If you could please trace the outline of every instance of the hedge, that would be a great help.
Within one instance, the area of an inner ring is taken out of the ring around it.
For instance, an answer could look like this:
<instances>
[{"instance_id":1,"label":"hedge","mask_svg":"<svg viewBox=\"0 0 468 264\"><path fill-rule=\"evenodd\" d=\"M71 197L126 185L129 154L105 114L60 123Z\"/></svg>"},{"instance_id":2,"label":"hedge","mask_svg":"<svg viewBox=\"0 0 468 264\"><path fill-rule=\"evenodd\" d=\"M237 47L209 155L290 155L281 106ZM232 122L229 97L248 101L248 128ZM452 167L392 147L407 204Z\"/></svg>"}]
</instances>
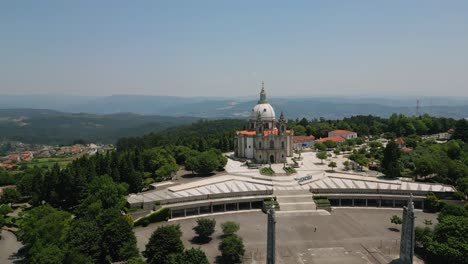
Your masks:
<instances>
[{"instance_id":1,"label":"hedge","mask_svg":"<svg viewBox=\"0 0 468 264\"><path fill-rule=\"evenodd\" d=\"M146 226L151 223L161 222L162 221L166 221L169 219L169 215L170 209L168 208L162 208L150 214L135 221L134 226Z\"/></svg>"}]
</instances>

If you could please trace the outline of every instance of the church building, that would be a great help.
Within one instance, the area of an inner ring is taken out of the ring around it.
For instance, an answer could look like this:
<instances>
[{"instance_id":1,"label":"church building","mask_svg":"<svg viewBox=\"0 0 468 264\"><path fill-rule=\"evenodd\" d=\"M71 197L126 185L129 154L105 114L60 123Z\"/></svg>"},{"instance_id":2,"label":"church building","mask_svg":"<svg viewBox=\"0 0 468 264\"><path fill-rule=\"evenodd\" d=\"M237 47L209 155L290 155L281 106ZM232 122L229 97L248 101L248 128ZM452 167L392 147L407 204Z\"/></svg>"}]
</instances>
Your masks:
<instances>
[{"instance_id":1,"label":"church building","mask_svg":"<svg viewBox=\"0 0 468 264\"><path fill-rule=\"evenodd\" d=\"M235 156L239 158L249 159L257 163L282 163L286 162L286 158L293 155L293 131L286 129L287 121L282 112L278 121L276 120L274 108L267 102L266 95L263 82L258 104L252 109L248 125L248 129L236 132L235 143Z\"/></svg>"}]
</instances>

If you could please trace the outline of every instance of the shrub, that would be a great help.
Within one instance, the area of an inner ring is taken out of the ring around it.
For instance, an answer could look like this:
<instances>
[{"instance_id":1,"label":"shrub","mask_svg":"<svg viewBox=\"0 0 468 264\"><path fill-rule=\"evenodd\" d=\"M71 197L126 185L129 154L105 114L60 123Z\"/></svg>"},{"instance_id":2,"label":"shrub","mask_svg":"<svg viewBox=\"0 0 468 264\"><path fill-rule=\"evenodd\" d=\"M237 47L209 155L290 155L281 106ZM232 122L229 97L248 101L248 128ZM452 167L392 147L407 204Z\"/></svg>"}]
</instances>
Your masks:
<instances>
[{"instance_id":1,"label":"shrub","mask_svg":"<svg viewBox=\"0 0 468 264\"><path fill-rule=\"evenodd\" d=\"M215 230L216 223L215 219L212 219L202 218L197 220L197 225L193 229L200 239L204 240L208 240Z\"/></svg>"},{"instance_id":2,"label":"shrub","mask_svg":"<svg viewBox=\"0 0 468 264\"><path fill-rule=\"evenodd\" d=\"M170 209L168 208L162 208L146 216L135 221L134 226L146 226L150 223L154 223L163 221L167 221L169 219L169 215Z\"/></svg>"},{"instance_id":3,"label":"shrub","mask_svg":"<svg viewBox=\"0 0 468 264\"><path fill-rule=\"evenodd\" d=\"M221 224L221 226L223 233L224 236L232 235L236 233L240 228L240 227L239 223L233 221L229 221Z\"/></svg>"},{"instance_id":4,"label":"shrub","mask_svg":"<svg viewBox=\"0 0 468 264\"><path fill-rule=\"evenodd\" d=\"M260 173L264 175L268 175L271 176L275 174L274 170L273 169L268 167L265 167L260 169Z\"/></svg>"},{"instance_id":5,"label":"shrub","mask_svg":"<svg viewBox=\"0 0 468 264\"><path fill-rule=\"evenodd\" d=\"M234 234L234 235L227 236L227 237L223 239L219 245L219 249L221 252L223 261L221 262L224 263L240 263L245 252L243 241L240 237Z\"/></svg>"}]
</instances>

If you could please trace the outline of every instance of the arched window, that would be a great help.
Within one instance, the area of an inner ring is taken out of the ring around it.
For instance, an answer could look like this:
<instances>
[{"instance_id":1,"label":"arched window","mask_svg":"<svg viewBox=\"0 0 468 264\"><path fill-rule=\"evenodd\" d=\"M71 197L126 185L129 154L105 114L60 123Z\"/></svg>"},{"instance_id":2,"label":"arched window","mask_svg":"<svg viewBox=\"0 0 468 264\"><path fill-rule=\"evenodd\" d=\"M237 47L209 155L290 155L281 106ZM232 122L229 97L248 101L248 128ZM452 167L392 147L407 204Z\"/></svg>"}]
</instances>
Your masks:
<instances>
[{"instance_id":1,"label":"arched window","mask_svg":"<svg viewBox=\"0 0 468 264\"><path fill-rule=\"evenodd\" d=\"M270 142L270 148L273 149L274 149L274 142L272 139Z\"/></svg>"},{"instance_id":2,"label":"arched window","mask_svg":"<svg viewBox=\"0 0 468 264\"><path fill-rule=\"evenodd\" d=\"M284 149L285 147L284 141L282 141L281 144L281 148Z\"/></svg>"}]
</instances>

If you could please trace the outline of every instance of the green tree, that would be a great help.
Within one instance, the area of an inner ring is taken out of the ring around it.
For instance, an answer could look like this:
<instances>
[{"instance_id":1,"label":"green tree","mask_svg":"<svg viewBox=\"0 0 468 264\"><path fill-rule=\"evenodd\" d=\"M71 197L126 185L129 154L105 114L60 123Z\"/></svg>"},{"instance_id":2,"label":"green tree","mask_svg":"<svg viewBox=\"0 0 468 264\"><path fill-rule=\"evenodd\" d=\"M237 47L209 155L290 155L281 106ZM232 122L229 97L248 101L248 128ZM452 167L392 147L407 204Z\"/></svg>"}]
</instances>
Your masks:
<instances>
[{"instance_id":1,"label":"green tree","mask_svg":"<svg viewBox=\"0 0 468 264\"><path fill-rule=\"evenodd\" d=\"M5 188L1 194L0 201L2 203L7 203L5 204L11 203L15 203L19 201L21 197L21 195L17 189L15 188Z\"/></svg>"},{"instance_id":2,"label":"green tree","mask_svg":"<svg viewBox=\"0 0 468 264\"><path fill-rule=\"evenodd\" d=\"M88 186L87 196L80 206L81 209L86 211L86 208L98 204L100 208L105 209L116 208L120 209L124 207L126 202L125 196L126 192L126 188L124 185L115 183L111 177L105 175L94 178Z\"/></svg>"},{"instance_id":3,"label":"green tree","mask_svg":"<svg viewBox=\"0 0 468 264\"><path fill-rule=\"evenodd\" d=\"M323 160L326 159L327 159L327 156L328 158L327 152L323 151L319 152L316 154L316 156L319 160L320 159L322 164L323 164Z\"/></svg>"},{"instance_id":4,"label":"green tree","mask_svg":"<svg viewBox=\"0 0 468 264\"><path fill-rule=\"evenodd\" d=\"M6 169L2 168L0 168L0 186L11 185L16 183L15 177L14 177L12 173L8 172Z\"/></svg>"},{"instance_id":5,"label":"green tree","mask_svg":"<svg viewBox=\"0 0 468 264\"><path fill-rule=\"evenodd\" d=\"M66 243L65 243L72 219L70 214L53 208L48 205L37 207L26 212L25 215L19 225L19 230L17 234L19 239L25 245L24 252L25 259L27 263L63 263L66 249Z\"/></svg>"},{"instance_id":6,"label":"green tree","mask_svg":"<svg viewBox=\"0 0 468 264\"><path fill-rule=\"evenodd\" d=\"M101 256L102 233L101 230L95 221L79 219L72 222L70 230L68 234L67 243L72 248L78 253L92 258L93 262L97 262L103 259Z\"/></svg>"},{"instance_id":7,"label":"green tree","mask_svg":"<svg viewBox=\"0 0 468 264\"><path fill-rule=\"evenodd\" d=\"M0 216L3 216L14 211L12 209L9 205L6 204L3 204L1 205L0 206Z\"/></svg>"},{"instance_id":8,"label":"green tree","mask_svg":"<svg viewBox=\"0 0 468 264\"><path fill-rule=\"evenodd\" d=\"M335 141L329 140L327 140L322 143L329 149L331 149L337 147L337 143Z\"/></svg>"},{"instance_id":9,"label":"green tree","mask_svg":"<svg viewBox=\"0 0 468 264\"><path fill-rule=\"evenodd\" d=\"M468 237L465 235L468 234L468 218L463 216L452 216L450 215L442 218L435 228L432 239L430 240L424 245L429 254L429 259L434 263L468 263L466 257L468 254Z\"/></svg>"},{"instance_id":10,"label":"green tree","mask_svg":"<svg viewBox=\"0 0 468 264\"><path fill-rule=\"evenodd\" d=\"M318 142L316 143L314 143L314 148L319 151L325 151L327 147L326 146L324 143Z\"/></svg>"},{"instance_id":11,"label":"green tree","mask_svg":"<svg viewBox=\"0 0 468 264\"><path fill-rule=\"evenodd\" d=\"M434 193L430 192L426 195L425 203L424 201L425 207L425 209L430 212L436 212L440 210L442 205L440 200L436 197Z\"/></svg>"},{"instance_id":12,"label":"green tree","mask_svg":"<svg viewBox=\"0 0 468 264\"><path fill-rule=\"evenodd\" d=\"M220 243L219 245L219 249L221 253L223 261L223 263L238 263L242 262L242 257L244 256L245 252L243 241L240 237L234 234L224 238Z\"/></svg>"},{"instance_id":13,"label":"green tree","mask_svg":"<svg viewBox=\"0 0 468 264\"><path fill-rule=\"evenodd\" d=\"M173 264L209 264L208 259L205 253L199 248L192 248L190 249L184 251L184 252L174 255L173 258L170 263Z\"/></svg>"},{"instance_id":14,"label":"green tree","mask_svg":"<svg viewBox=\"0 0 468 264\"><path fill-rule=\"evenodd\" d=\"M300 125L297 125L293 127L294 133L294 134L299 136L301 135L305 135L306 133L306 128L304 126Z\"/></svg>"},{"instance_id":15,"label":"green tree","mask_svg":"<svg viewBox=\"0 0 468 264\"><path fill-rule=\"evenodd\" d=\"M102 237L104 247L107 253L114 262L127 260L131 258L139 256L138 250L136 246L136 238L131 225L124 216L123 216L116 210L109 210L109 221L105 218L99 222L102 227L103 225L103 239Z\"/></svg>"},{"instance_id":16,"label":"green tree","mask_svg":"<svg viewBox=\"0 0 468 264\"><path fill-rule=\"evenodd\" d=\"M340 156L341 150L342 149L338 148L333 151L333 152L335 155L336 158L339 154Z\"/></svg>"},{"instance_id":17,"label":"green tree","mask_svg":"<svg viewBox=\"0 0 468 264\"><path fill-rule=\"evenodd\" d=\"M210 236L214 233L215 229L216 223L215 219L212 219L202 218L197 220L197 225L193 229L198 236L200 240L205 241L211 240Z\"/></svg>"},{"instance_id":18,"label":"green tree","mask_svg":"<svg viewBox=\"0 0 468 264\"><path fill-rule=\"evenodd\" d=\"M334 171L334 168L338 167L337 166L336 162L333 162L333 161L329 163L328 166L329 167L333 170L331 171Z\"/></svg>"},{"instance_id":19,"label":"green tree","mask_svg":"<svg viewBox=\"0 0 468 264\"><path fill-rule=\"evenodd\" d=\"M216 153L212 151L206 151L201 153L198 157L198 164L197 173L204 174L210 173L220 167L219 160Z\"/></svg>"},{"instance_id":20,"label":"green tree","mask_svg":"<svg viewBox=\"0 0 468 264\"><path fill-rule=\"evenodd\" d=\"M153 233L150 238L145 250L143 252L143 256L146 257L149 264L163 264L170 263L172 256L170 255L181 253L183 252L184 248L183 244L180 238L182 234L181 230L179 225L165 225L157 228Z\"/></svg>"},{"instance_id":21,"label":"green tree","mask_svg":"<svg viewBox=\"0 0 468 264\"><path fill-rule=\"evenodd\" d=\"M447 155L452 159L459 159L461 154L461 147L459 143L455 140L450 140L447 144Z\"/></svg>"},{"instance_id":22,"label":"green tree","mask_svg":"<svg viewBox=\"0 0 468 264\"><path fill-rule=\"evenodd\" d=\"M400 217L397 215L393 215L390 220L391 222L392 223L396 225L396 226L402 224L402 220L401 217Z\"/></svg>"},{"instance_id":23,"label":"green tree","mask_svg":"<svg viewBox=\"0 0 468 264\"><path fill-rule=\"evenodd\" d=\"M387 144L387 145L384 151L384 156L381 164L382 168L382 170L387 177L396 178L400 176L400 162L401 152L396 143L392 140Z\"/></svg>"},{"instance_id":24,"label":"green tree","mask_svg":"<svg viewBox=\"0 0 468 264\"><path fill-rule=\"evenodd\" d=\"M351 163L347 160L343 162L344 167L345 165L345 170L349 170L350 168Z\"/></svg>"},{"instance_id":25,"label":"green tree","mask_svg":"<svg viewBox=\"0 0 468 264\"><path fill-rule=\"evenodd\" d=\"M228 221L221 224L222 231L224 236L226 236L234 234L240 229L240 227L239 223L232 221Z\"/></svg>"},{"instance_id":26,"label":"green tree","mask_svg":"<svg viewBox=\"0 0 468 264\"><path fill-rule=\"evenodd\" d=\"M457 121L456 122L455 124L453 138L462 140L464 142L468 142L468 121L465 119L461 119Z\"/></svg>"}]
</instances>

